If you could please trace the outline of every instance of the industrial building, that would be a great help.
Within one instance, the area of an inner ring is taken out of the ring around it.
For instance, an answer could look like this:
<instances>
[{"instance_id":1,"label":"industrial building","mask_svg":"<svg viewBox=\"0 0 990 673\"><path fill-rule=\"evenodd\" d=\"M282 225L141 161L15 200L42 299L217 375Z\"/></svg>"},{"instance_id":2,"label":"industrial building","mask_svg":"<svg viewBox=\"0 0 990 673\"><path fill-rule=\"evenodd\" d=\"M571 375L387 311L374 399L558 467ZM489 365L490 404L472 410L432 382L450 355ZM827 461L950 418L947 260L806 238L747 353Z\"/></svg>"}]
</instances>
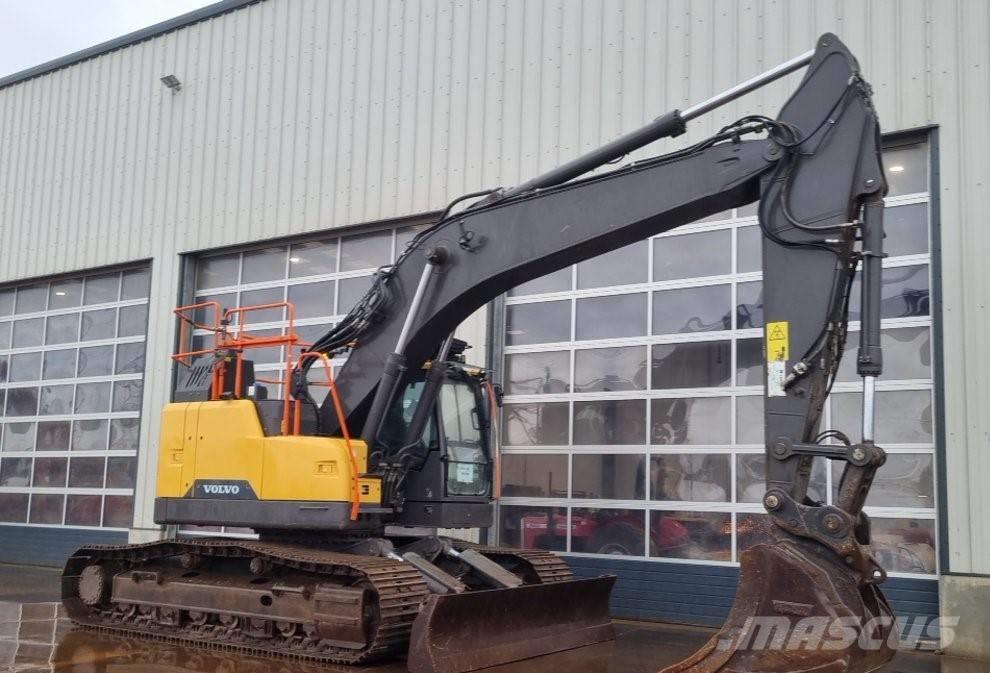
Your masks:
<instances>
[{"instance_id":1,"label":"industrial building","mask_svg":"<svg viewBox=\"0 0 990 673\"><path fill-rule=\"evenodd\" d=\"M158 414L172 392L177 304L213 299L228 307L290 300L303 337L317 337L363 295L376 268L393 260L413 234L460 194L522 181L674 108L683 108L813 46L816 36L833 30L858 54L884 125L888 233L883 320L887 370L879 385L878 441L891 454L868 501L878 557L892 575L885 589L899 615L961 617L952 652L989 654L979 635L990 598L990 506L983 483L990 477L988 258L990 73L990 6L981 1L567 0L227 0L0 80L0 424L0 561L57 564L79 543L154 540L164 533L153 521ZM738 563L763 495L761 291L755 206L729 211L522 285L462 325L471 361L496 368L506 390L500 430L502 495L491 542L561 551L579 574L615 573L614 615L717 626L733 601ZM654 145L631 160L681 147L749 113L775 114L800 77L793 75L691 123L684 137ZM859 388L850 357L828 401L824 427L848 429L859 425ZM832 499L838 473L822 463L813 475L816 498ZM674 351L697 365L659 378L653 374ZM255 319L257 334L285 329L282 312ZM256 363L277 377L282 356L274 348Z\"/></svg>"}]
</instances>

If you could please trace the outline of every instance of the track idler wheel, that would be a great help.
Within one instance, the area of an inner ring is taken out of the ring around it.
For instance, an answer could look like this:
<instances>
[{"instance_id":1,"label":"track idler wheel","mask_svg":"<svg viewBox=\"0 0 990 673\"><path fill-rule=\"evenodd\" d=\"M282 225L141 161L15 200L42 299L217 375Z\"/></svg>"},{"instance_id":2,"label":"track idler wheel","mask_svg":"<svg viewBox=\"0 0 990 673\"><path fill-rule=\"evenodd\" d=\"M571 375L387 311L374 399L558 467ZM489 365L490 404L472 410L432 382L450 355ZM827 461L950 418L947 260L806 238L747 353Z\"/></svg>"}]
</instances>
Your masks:
<instances>
[{"instance_id":1,"label":"track idler wheel","mask_svg":"<svg viewBox=\"0 0 990 673\"><path fill-rule=\"evenodd\" d=\"M893 658L897 639L892 611L877 585L866 582L830 550L815 542L798 538L778 529L771 532L777 541L756 545L741 554L741 576L734 603L722 629L697 652L683 661L663 669L658 673L866 673L878 669Z\"/></svg>"}]
</instances>

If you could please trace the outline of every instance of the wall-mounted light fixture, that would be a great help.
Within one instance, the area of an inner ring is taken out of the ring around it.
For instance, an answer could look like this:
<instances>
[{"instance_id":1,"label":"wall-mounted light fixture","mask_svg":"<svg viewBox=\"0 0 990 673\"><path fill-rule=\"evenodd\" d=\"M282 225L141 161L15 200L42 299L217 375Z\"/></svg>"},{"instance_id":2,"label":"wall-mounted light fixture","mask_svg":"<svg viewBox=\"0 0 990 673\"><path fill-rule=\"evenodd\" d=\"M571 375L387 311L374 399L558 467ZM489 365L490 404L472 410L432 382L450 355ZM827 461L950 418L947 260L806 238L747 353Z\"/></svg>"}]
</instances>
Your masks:
<instances>
[{"instance_id":1,"label":"wall-mounted light fixture","mask_svg":"<svg viewBox=\"0 0 990 673\"><path fill-rule=\"evenodd\" d=\"M181 89L182 85L179 79L174 75L170 74L161 77L160 79L163 84L172 91L173 94L178 93Z\"/></svg>"}]
</instances>

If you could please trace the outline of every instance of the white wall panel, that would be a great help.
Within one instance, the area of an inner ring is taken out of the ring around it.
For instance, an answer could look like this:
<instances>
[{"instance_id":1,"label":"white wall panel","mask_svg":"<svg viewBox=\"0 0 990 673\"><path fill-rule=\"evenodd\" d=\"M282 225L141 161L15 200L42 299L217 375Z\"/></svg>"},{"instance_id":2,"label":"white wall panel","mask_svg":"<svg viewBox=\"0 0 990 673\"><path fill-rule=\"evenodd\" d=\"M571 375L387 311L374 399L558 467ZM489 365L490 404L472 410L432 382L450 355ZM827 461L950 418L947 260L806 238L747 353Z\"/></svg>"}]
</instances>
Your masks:
<instances>
[{"instance_id":1,"label":"white wall panel","mask_svg":"<svg viewBox=\"0 0 990 673\"><path fill-rule=\"evenodd\" d=\"M25 278L141 259L154 260L146 419L155 419L166 395L173 325L168 312L177 294L180 253L428 211L465 191L517 182L671 109L688 105L810 47L818 33L834 29L859 55L887 130L940 125L945 351L951 569L990 573L989 502L981 495L990 471L990 403L986 386L990 281L984 267L990 236L982 223L990 206L987 185L990 17L983 0L277 0L264 1L0 90L0 220L1 280ZM798 79L795 75L694 122L687 137L649 149L653 152L698 139L747 112L774 113ZM174 96L157 78L174 73L184 85ZM140 525L150 525L150 491L137 513ZM145 446L155 446L156 421L144 423ZM155 468L145 460L141 468L149 485Z\"/></svg>"}]
</instances>

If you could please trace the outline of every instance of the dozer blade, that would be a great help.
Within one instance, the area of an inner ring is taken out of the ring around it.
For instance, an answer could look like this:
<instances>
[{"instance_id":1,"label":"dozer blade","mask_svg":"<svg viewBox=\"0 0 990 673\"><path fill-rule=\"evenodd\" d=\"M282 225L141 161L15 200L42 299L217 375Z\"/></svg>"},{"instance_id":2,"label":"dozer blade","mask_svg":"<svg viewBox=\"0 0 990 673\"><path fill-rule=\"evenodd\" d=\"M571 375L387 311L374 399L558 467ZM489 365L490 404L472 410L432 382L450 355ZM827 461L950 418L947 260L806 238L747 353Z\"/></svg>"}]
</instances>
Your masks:
<instances>
[{"instance_id":1,"label":"dozer blade","mask_svg":"<svg viewBox=\"0 0 990 673\"><path fill-rule=\"evenodd\" d=\"M778 542L759 544L742 553L740 583L733 605L722 629L691 657L663 669L658 673L866 673L880 668L894 656L897 639L892 611L877 585L858 583L857 575L830 551L815 543L780 533Z\"/></svg>"},{"instance_id":2,"label":"dozer blade","mask_svg":"<svg viewBox=\"0 0 990 673\"><path fill-rule=\"evenodd\" d=\"M413 625L407 664L410 673L461 673L610 640L615 637L608 611L609 595L615 580L614 575L595 578L572 580L456 594L430 595Z\"/></svg>"}]
</instances>

